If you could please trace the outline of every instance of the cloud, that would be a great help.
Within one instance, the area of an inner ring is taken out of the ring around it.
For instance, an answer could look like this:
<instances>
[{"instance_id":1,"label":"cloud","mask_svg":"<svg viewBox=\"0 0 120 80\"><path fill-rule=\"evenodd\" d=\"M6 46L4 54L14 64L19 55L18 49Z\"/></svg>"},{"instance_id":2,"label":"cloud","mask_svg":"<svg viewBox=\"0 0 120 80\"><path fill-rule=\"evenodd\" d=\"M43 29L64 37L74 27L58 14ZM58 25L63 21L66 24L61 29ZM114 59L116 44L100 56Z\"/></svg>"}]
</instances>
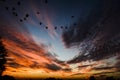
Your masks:
<instances>
[{"instance_id":1,"label":"cloud","mask_svg":"<svg viewBox=\"0 0 120 80\"><path fill-rule=\"evenodd\" d=\"M42 43L39 44L41 45L35 44L37 43L33 40L32 36L26 28L22 27L22 29L21 29L19 25L18 26L16 27L15 26L9 25L9 26L6 24L1 23L0 30L0 36L2 36L3 40L3 42L6 48L8 53L8 57L12 58L13 59L8 59L8 63L6 65L7 69L11 69L12 68L16 70L19 68L23 68L36 69L41 69L46 71L46 69L53 71L58 71L62 69L62 64L66 65L64 63L64 61L60 61L53 55L47 50L48 46ZM23 33L26 32L28 33ZM55 64L52 63L54 62ZM17 28L18 27L19 26L19 28Z\"/></svg>"},{"instance_id":2,"label":"cloud","mask_svg":"<svg viewBox=\"0 0 120 80\"><path fill-rule=\"evenodd\" d=\"M120 15L119 17L120 12L119 11L120 7L119 4L119 0L114 1L110 0L112 1L105 1L100 3L95 7L91 11L85 19L80 19L77 24L76 26L71 26L71 28L66 31L64 31L62 37L66 47L70 47L77 46L79 49L80 50L79 55L78 55L71 60L67 62L69 63L78 63L78 62L90 60L97 61L104 59L106 59L115 56L117 52L119 55L120 49L120 27L119 29L120 23L119 24L120 19Z\"/></svg>"},{"instance_id":3,"label":"cloud","mask_svg":"<svg viewBox=\"0 0 120 80\"><path fill-rule=\"evenodd\" d=\"M46 63L46 68L51 70L54 71L58 71L62 69L61 67L55 64L50 64Z\"/></svg>"},{"instance_id":4,"label":"cloud","mask_svg":"<svg viewBox=\"0 0 120 80\"><path fill-rule=\"evenodd\" d=\"M70 68L63 68L65 69L61 69L66 72L71 72L72 69Z\"/></svg>"},{"instance_id":5,"label":"cloud","mask_svg":"<svg viewBox=\"0 0 120 80\"><path fill-rule=\"evenodd\" d=\"M77 73L70 75L71 76L80 75L84 75L84 73Z\"/></svg>"},{"instance_id":6,"label":"cloud","mask_svg":"<svg viewBox=\"0 0 120 80\"><path fill-rule=\"evenodd\" d=\"M93 75L102 75L113 74L117 72L99 72L101 73L96 73Z\"/></svg>"},{"instance_id":7,"label":"cloud","mask_svg":"<svg viewBox=\"0 0 120 80\"><path fill-rule=\"evenodd\" d=\"M92 69L97 70L109 70L115 68L113 67L95 67Z\"/></svg>"},{"instance_id":8,"label":"cloud","mask_svg":"<svg viewBox=\"0 0 120 80\"><path fill-rule=\"evenodd\" d=\"M7 63L7 65L9 65L11 67L15 68L26 67L15 62L10 62L12 63Z\"/></svg>"},{"instance_id":9,"label":"cloud","mask_svg":"<svg viewBox=\"0 0 120 80\"><path fill-rule=\"evenodd\" d=\"M93 65L81 65L83 66L78 66L78 68L83 68L88 67Z\"/></svg>"}]
</instances>

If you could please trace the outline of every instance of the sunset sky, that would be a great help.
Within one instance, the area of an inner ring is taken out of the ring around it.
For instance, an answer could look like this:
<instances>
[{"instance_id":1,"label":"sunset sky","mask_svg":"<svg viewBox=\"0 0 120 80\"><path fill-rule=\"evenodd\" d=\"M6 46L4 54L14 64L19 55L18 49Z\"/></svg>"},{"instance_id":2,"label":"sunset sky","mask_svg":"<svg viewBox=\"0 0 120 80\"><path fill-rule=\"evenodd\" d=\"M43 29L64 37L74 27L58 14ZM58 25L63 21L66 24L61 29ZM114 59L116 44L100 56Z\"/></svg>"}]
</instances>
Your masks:
<instances>
[{"instance_id":1,"label":"sunset sky","mask_svg":"<svg viewBox=\"0 0 120 80\"><path fill-rule=\"evenodd\" d=\"M8 54L6 66L6 70L4 71L3 75L10 75L19 78L44 78L51 77L68 78L89 77L90 75L101 76L107 76L109 75L116 76L120 75L120 13L120 9L119 0L0 0L0 35L3 39L2 40L4 45L7 50Z\"/></svg>"}]
</instances>

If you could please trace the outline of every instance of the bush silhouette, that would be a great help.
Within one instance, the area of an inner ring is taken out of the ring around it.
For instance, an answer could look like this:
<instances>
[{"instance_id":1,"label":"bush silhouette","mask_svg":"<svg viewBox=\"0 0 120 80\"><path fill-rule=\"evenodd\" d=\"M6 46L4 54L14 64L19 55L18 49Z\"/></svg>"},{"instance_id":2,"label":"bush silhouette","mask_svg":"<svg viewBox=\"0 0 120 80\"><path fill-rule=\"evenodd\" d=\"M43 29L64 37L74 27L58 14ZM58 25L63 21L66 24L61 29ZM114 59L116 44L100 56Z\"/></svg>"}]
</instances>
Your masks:
<instances>
[{"instance_id":1,"label":"bush silhouette","mask_svg":"<svg viewBox=\"0 0 120 80\"><path fill-rule=\"evenodd\" d=\"M90 76L89 80L96 80L94 76Z\"/></svg>"}]
</instances>

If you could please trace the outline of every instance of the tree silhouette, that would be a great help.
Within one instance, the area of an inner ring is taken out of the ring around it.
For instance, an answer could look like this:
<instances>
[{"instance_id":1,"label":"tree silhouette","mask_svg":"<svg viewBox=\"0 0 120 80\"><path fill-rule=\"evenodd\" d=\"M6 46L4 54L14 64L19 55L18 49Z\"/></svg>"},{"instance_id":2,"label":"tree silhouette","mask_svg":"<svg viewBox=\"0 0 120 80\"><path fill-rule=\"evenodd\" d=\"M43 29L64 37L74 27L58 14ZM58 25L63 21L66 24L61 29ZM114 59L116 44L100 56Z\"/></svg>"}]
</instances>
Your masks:
<instances>
[{"instance_id":1,"label":"tree silhouette","mask_svg":"<svg viewBox=\"0 0 120 80\"><path fill-rule=\"evenodd\" d=\"M90 76L89 80L96 80L94 76Z\"/></svg>"},{"instance_id":2,"label":"tree silhouette","mask_svg":"<svg viewBox=\"0 0 120 80\"><path fill-rule=\"evenodd\" d=\"M0 76L2 76L2 74L5 69L4 63L5 64L6 63L6 59L7 53L5 48L3 44L2 43L2 38L0 36Z\"/></svg>"}]
</instances>

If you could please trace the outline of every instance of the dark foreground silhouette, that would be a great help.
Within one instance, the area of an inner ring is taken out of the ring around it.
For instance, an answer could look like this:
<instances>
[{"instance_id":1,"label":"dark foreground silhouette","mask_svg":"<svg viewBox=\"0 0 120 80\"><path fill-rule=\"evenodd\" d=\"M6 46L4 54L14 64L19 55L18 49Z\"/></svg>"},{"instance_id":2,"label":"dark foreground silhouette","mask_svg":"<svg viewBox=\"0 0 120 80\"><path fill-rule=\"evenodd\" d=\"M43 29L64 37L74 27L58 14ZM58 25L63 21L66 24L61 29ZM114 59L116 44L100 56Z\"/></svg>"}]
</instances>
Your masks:
<instances>
[{"instance_id":1,"label":"dark foreground silhouette","mask_svg":"<svg viewBox=\"0 0 120 80\"><path fill-rule=\"evenodd\" d=\"M15 80L15 78L11 76L7 75L3 75L5 76L0 76L0 80Z\"/></svg>"},{"instance_id":2,"label":"dark foreground silhouette","mask_svg":"<svg viewBox=\"0 0 120 80\"><path fill-rule=\"evenodd\" d=\"M120 79L116 79L112 76L110 77L106 77L105 80L120 80ZM89 80L97 80L94 76L91 76L90 75Z\"/></svg>"},{"instance_id":3,"label":"dark foreground silhouette","mask_svg":"<svg viewBox=\"0 0 120 80\"><path fill-rule=\"evenodd\" d=\"M4 63L5 64L7 60L6 61L7 52L5 48L5 47L2 42L2 38L0 36L0 77L5 69Z\"/></svg>"},{"instance_id":4,"label":"dark foreground silhouette","mask_svg":"<svg viewBox=\"0 0 120 80\"><path fill-rule=\"evenodd\" d=\"M60 78L52 78L51 76L50 78L46 78L46 79L29 79L29 78L28 79L25 79L23 78L23 79L16 79L13 77L8 75L0 76L0 80L84 80L84 79L60 79ZM120 79L115 79L114 77L111 76L111 77L106 77L105 79L102 79L102 80L120 80ZM101 80L101 79L97 79L94 76L90 76L89 79L87 79L87 80ZM86 80L86 79L85 79Z\"/></svg>"},{"instance_id":5,"label":"dark foreground silhouette","mask_svg":"<svg viewBox=\"0 0 120 80\"><path fill-rule=\"evenodd\" d=\"M106 77L106 80L117 80L113 78L115 77Z\"/></svg>"},{"instance_id":6,"label":"dark foreground silhouette","mask_svg":"<svg viewBox=\"0 0 120 80\"><path fill-rule=\"evenodd\" d=\"M89 80L96 80L94 76L90 76Z\"/></svg>"},{"instance_id":7,"label":"dark foreground silhouette","mask_svg":"<svg viewBox=\"0 0 120 80\"><path fill-rule=\"evenodd\" d=\"M46 79L44 80L62 80L62 79L50 78L48 78Z\"/></svg>"}]
</instances>

